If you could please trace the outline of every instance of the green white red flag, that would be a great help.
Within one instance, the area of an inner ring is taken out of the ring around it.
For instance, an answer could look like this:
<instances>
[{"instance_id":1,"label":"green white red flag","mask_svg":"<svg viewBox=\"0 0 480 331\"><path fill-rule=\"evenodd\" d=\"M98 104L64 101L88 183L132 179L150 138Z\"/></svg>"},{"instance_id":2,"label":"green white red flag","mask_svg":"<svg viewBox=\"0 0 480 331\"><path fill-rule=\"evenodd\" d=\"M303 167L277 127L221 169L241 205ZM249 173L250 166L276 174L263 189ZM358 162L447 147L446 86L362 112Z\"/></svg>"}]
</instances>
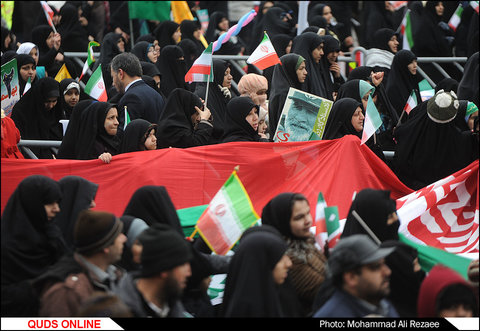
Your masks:
<instances>
[{"instance_id":1,"label":"green white red flag","mask_svg":"<svg viewBox=\"0 0 480 331\"><path fill-rule=\"evenodd\" d=\"M196 229L213 252L218 255L225 255L237 242L245 230L255 224L260 218L256 212L250 200L249 196L235 170L214 197L196 224Z\"/></svg>"},{"instance_id":2,"label":"green white red flag","mask_svg":"<svg viewBox=\"0 0 480 331\"><path fill-rule=\"evenodd\" d=\"M100 64L89 79L85 87L85 93L98 100L99 101L106 102L108 100L106 90L102 74L101 66Z\"/></svg>"},{"instance_id":3,"label":"green white red flag","mask_svg":"<svg viewBox=\"0 0 480 331\"><path fill-rule=\"evenodd\" d=\"M261 70L263 70L276 64L281 62L266 32L264 32L264 36L261 42L254 51L249 57L246 62L254 65Z\"/></svg>"},{"instance_id":4,"label":"green white red flag","mask_svg":"<svg viewBox=\"0 0 480 331\"><path fill-rule=\"evenodd\" d=\"M364 125L361 141L361 145L365 143L377 130L381 126L382 122L381 118L377 109L370 95L369 94L367 107L365 116Z\"/></svg>"},{"instance_id":5,"label":"green white red flag","mask_svg":"<svg viewBox=\"0 0 480 331\"><path fill-rule=\"evenodd\" d=\"M54 25L53 20L54 13L46 1L40 1L41 5L48 23L52 28L55 33L57 33L57 32Z\"/></svg>"},{"instance_id":6,"label":"green white red flag","mask_svg":"<svg viewBox=\"0 0 480 331\"><path fill-rule=\"evenodd\" d=\"M403 110L408 114L410 114L411 110L417 106L418 104L415 92L413 90L407 101L406 105L405 105Z\"/></svg>"},{"instance_id":7,"label":"green white red flag","mask_svg":"<svg viewBox=\"0 0 480 331\"><path fill-rule=\"evenodd\" d=\"M316 206L315 215L315 236L316 242L322 250L325 246L328 236L327 229L325 219L325 209L327 206L322 192L319 192Z\"/></svg>"},{"instance_id":8,"label":"green white red flag","mask_svg":"<svg viewBox=\"0 0 480 331\"><path fill-rule=\"evenodd\" d=\"M456 30L461 20L461 16L463 12L464 9L463 9L462 5L458 5L457 9L455 11L449 21L448 24L453 31L457 31Z\"/></svg>"},{"instance_id":9,"label":"green white red flag","mask_svg":"<svg viewBox=\"0 0 480 331\"><path fill-rule=\"evenodd\" d=\"M400 28L400 32L403 37L402 45L402 49L409 50L411 50L413 46L414 42L413 41L413 37L411 25L410 13L410 9L407 9L406 13L401 23Z\"/></svg>"},{"instance_id":10,"label":"green white red flag","mask_svg":"<svg viewBox=\"0 0 480 331\"><path fill-rule=\"evenodd\" d=\"M31 88L31 79L29 76L23 92L22 96L26 94L25 93Z\"/></svg>"},{"instance_id":11,"label":"green white red flag","mask_svg":"<svg viewBox=\"0 0 480 331\"><path fill-rule=\"evenodd\" d=\"M101 45L98 42L94 41L90 41L88 46L87 53L87 58L84 64L79 80L81 80L83 76L87 71L91 64L95 62L94 54L93 49L92 47L99 46Z\"/></svg>"},{"instance_id":12,"label":"green white red flag","mask_svg":"<svg viewBox=\"0 0 480 331\"><path fill-rule=\"evenodd\" d=\"M212 55L212 47L213 43L210 43L209 45L195 61L185 76L185 82L213 82L214 74L213 76Z\"/></svg>"},{"instance_id":13,"label":"green white red flag","mask_svg":"<svg viewBox=\"0 0 480 331\"><path fill-rule=\"evenodd\" d=\"M475 13L479 14L479 1L470 1L470 6L472 6L472 8L477 12Z\"/></svg>"}]
</instances>

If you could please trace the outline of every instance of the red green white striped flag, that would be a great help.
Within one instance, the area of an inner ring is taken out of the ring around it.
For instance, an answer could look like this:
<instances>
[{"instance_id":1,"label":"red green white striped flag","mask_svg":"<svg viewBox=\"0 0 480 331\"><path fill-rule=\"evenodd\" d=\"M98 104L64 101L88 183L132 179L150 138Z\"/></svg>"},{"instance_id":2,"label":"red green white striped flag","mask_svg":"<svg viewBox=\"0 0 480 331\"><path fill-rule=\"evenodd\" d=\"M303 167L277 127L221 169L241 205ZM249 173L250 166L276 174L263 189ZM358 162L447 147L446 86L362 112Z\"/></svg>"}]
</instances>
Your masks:
<instances>
[{"instance_id":1,"label":"red green white striped flag","mask_svg":"<svg viewBox=\"0 0 480 331\"><path fill-rule=\"evenodd\" d=\"M105 102L107 101L107 95L105 86L102 74L101 66L100 64L89 79L85 87L85 93L98 100L98 101Z\"/></svg>"},{"instance_id":2,"label":"red green white striped flag","mask_svg":"<svg viewBox=\"0 0 480 331\"><path fill-rule=\"evenodd\" d=\"M325 208L325 219L328 236L328 244L329 248L333 248L336 244L340 237L342 233L343 229L340 225L339 215L337 206L331 206Z\"/></svg>"},{"instance_id":3,"label":"red green white striped flag","mask_svg":"<svg viewBox=\"0 0 480 331\"><path fill-rule=\"evenodd\" d=\"M213 82L214 74L213 76L212 55L212 48L213 43L210 43L209 45L202 53L194 62L192 66L186 74L185 77L185 82Z\"/></svg>"},{"instance_id":4,"label":"red green white striped flag","mask_svg":"<svg viewBox=\"0 0 480 331\"><path fill-rule=\"evenodd\" d=\"M323 249L328 238L327 229L325 219L325 209L327 206L322 192L319 192L316 206L315 217L315 238L317 243L321 249Z\"/></svg>"},{"instance_id":5,"label":"red green white striped flag","mask_svg":"<svg viewBox=\"0 0 480 331\"><path fill-rule=\"evenodd\" d=\"M475 13L479 14L479 1L470 1L470 6L472 6L472 8L477 12Z\"/></svg>"},{"instance_id":6,"label":"red green white striped flag","mask_svg":"<svg viewBox=\"0 0 480 331\"><path fill-rule=\"evenodd\" d=\"M461 20L461 16L463 12L463 7L460 5L459 5L450 19L448 23L448 24L453 31L457 31L456 30Z\"/></svg>"},{"instance_id":7,"label":"red green white striped flag","mask_svg":"<svg viewBox=\"0 0 480 331\"><path fill-rule=\"evenodd\" d=\"M417 106L418 104L416 96L416 95L413 90L411 94L409 97L405 106L404 107L404 111L408 114L410 114L411 110Z\"/></svg>"},{"instance_id":8,"label":"red green white striped flag","mask_svg":"<svg viewBox=\"0 0 480 331\"><path fill-rule=\"evenodd\" d=\"M81 80L84 74L85 74L92 63L95 62L94 53L92 47L99 46L101 45L98 42L94 41L90 41L88 46L87 53L88 53L87 58L84 64L79 80Z\"/></svg>"},{"instance_id":9,"label":"red green white striped flag","mask_svg":"<svg viewBox=\"0 0 480 331\"><path fill-rule=\"evenodd\" d=\"M361 145L365 143L376 131L381 125L382 121L378 111L370 95L368 101L364 122L364 126L361 141Z\"/></svg>"},{"instance_id":10,"label":"red green white striped flag","mask_svg":"<svg viewBox=\"0 0 480 331\"><path fill-rule=\"evenodd\" d=\"M413 46L413 36L411 26L410 13L410 9L407 9L406 13L401 23L400 28L400 32L403 37L402 48L403 49L407 50L411 50Z\"/></svg>"},{"instance_id":11,"label":"red green white striped flag","mask_svg":"<svg viewBox=\"0 0 480 331\"><path fill-rule=\"evenodd\" d=\"M266 32L265 31L263 39L252 54L249 57L246 62L254 65L261 70L263 70L276 64L281 62Z\"/></svg>"},{"instance_id":12,"label":"red green white striped flag","mask_svg":"<svg viewBox=\"0 0 480 331\"><path fill-rule=\"evenodd\" d=\"M236 169L227 180L211 201L208 207L199 219L196 225L196 229L213 252L218 255L225 255L237 242L245 230L255 224L260 218L254 209L247 192L237 174Z\"/></svg>"},{"instance_id":13,"label":"red green white striped flag","mask_svg":"<svg viewBox=\"0 0 480 331\"><path fill-rule=\"evenodd\" d=\"M52 19L53 19L54 13L46 1L40 1L41 5L48 23L52 28L55 34L56 33L57 33L55 26Z\"/></svg>"}]
</instances>

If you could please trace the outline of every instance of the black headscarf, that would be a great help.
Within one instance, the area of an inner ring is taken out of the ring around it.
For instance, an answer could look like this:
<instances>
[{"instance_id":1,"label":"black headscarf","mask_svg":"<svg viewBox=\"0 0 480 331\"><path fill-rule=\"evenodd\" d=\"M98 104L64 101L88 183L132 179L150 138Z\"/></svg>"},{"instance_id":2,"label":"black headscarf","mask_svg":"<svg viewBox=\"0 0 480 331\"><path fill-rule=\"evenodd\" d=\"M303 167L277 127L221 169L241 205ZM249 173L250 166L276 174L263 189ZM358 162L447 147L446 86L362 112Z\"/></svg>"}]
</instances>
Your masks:
<instances>
[{"instance_id":1,"label":"black headscarf","mask_svg":"<svg viewBox=\"0 0 480 331\"><path fill-rule=\"evenodd\" d=\"M201 27L198 23L198 21L190 20L183 20L180 24L180 30L182 35L181 38L182 41L186 40L190 40L194 43L195 47L195 53L196 57L200 56L201 54L205 49L205 48L201 41L200 41L194 37L194 32L197 30L201 29Z\"/></svg>"},{"instance_id":2,"label":"black headscarf","mask_svg":"<svg viewBox=\"0 0 480 331\"><path fill-rule=\"evenodd\" d=\"M61 234L54 222L48 220L44 205L60 201L62 193L58 183L52 179L41 175L32 175L22 180L10 197L2 214L1 229L1 280L3 293L3 286L34 278L38 276L59 259L64 252L65 248Z\"/></svg>"},{"instance_id":3,"label":"black headscarf","mask_svg":"<svg viewBox=\"0 0 480 331\"><path fill-rule=\"evenodd\" d=\"M11 31L6 28L2 26L1 27L1 50L2 54L9 50L14 50L15 46L14 43L14 39L12 34ZM9 45L7 49L5 46L5 40L9 35L11 39L11 41Z\"/></svg>"},{"instance_id":4,"label":"black headscarf","mask_svg":"<svg viewBox=\"0 0 480 331\"><path fill-rule=\"evenodd\" d=\"M293 203L293 198L299 193L286 192L279 194L269 201L264 207L262 211L261 219L263 224L272 226L280 232L283 237L290 238L295 238L291 231L290 221L292 213Z\"/></svg>"},{"instance_id":5,"label":"black headscarf","mask_svg":"<svg viewBox=\"0 0 480 331\"><path fill-rule=\"evenodd\" d=\"M162 75L161 88L162 93L168 98L171 92L176 88L180 88L189 89L188 85L185 81L185 76L187 72L185 60L178 59L184 56L183 50L178 46L169 45L162 48L159 58L157 62L157 66Z\"/></svg>"},{"instance_id":6,"label":"black headscarf","mask_svg":"<svg viewBox=\"0 0 480 331\"><path fill-rule=\"evenodd\" d=\"M284 34L291 35L294 28L290 22L284 22L282 16L286 11L282 8L275 6L270 8L264 16L264 20L263 29L261 32L266 31L269 37L272 38L279 34Z\"/></svg>"},{"instance_id":7,"label":"black headscarf","mask_svg":"<svg viewBox=\"0 0 480 331\"><path fill-rule=\"evenodd\" d=\"M393 14L385 8L385 2L376 2L374 1L366 3L364 10L365 13L364 18L364 39L364 44L366 48L374 47L374 35L377 30L384 28L388 28L392 29L395 28L393 22Z\"/></svg>"},{"instance_id":8,"label":"black headscarf","mask_svg":"<svg viewBox=\"0 0 480 331\"><path fill-rule=\"evenodd\" d=\"M186 72L190 69L194 62L198 57L199 56L197 48L194 41L193 41L189 39L182 39L178 44L179 47L183 50L186 66Z\"/></svg>"},{"instance_id":9,"label":"black headscarf","mask_svg":"<svg viewBox=\"0 0 480 331\"><path fill-rule=\"evenodd\" d=\"M363 108L360 102L351 98L347 97L338 100L335 102L328 117L326 125L324 134L322 138L324 140L337 139L349 134L355 135L361 139L362 132L357 132L351 124L351 120L354 113L358 107Z\"/></svg>"},{"instance_id":10,"label":"black headscarf","mask_svg":"<svg viewBox=\"0 0 480 331\"><path fill-rule=\"evenodd\" d=\"M126 127L123 134L122 141L120 148L120 153L127 153L137 151L141 151L145 150L144 144L149 135L152 130L156 130L157 125L149 122L143 119L135 119L130 122Z\"/></svg>"},{"instance_id":11,"label":"black headscarf","mask_svg":"<svg viewBox=\"0 0 480 331\"><path fill-rule=\"evenodd\" d=\"M104 125L107 113L114 105L105 102L91 101L88 104L81 102L74 107L73 115L70 120L63 140L58 153L58 158L78 159L82 160L95 159L101 154L105 152L109 152L113 155L117 154L121 139L119 138L118 133L114 136L109 135L106 131Z\"/></svg>"},{"instance_id":12,"label":"black headscarf","mask_svg":"<svg viewBox=\"0 0 480 331\"><path fill-rule=\"evenodd\" d=\"M35 68L35 65L36 67L35 61L32 56L31 56L27 54L16 54L15 58L16 58L17 62L17 66L18 80L20 86L20 90L19 92L22 99L23 95L27 81L23 80L20 74L20 68L24 65L29 64L33 64ZM35 85L33 84L39 80L35 76L35 80L31 81L32 86Z\"/></svg>"},{"instance_id":13,"label":"black headscarf","mask_svg":"<svg viewBox=\"0 0 480 331\"><path fill-rule=\"evenodd\" d=\"M432 121L427 114L427 100L411 110L412 117L408 121L396 128L395 133L397 144L395 154L396 174L406 185L415 190L422 188L455 172L465 167L478 158L478 143L472 134L464 134L457 128L454 120L443 124Z\"/></svg>"},{"instance_id":14,"label":"black headscarf","mask_svg":"<svg viewBox=\"0 0 480 331\"><path fill-rule=\"evenodd\" d=\"M208 83L209 87L207 105L211 112L216 126L220 129L225 129L225 119L227 108L227 104L230 99L224 95L219 86L222 86L224 79L226 70L230 67L229 63L227 61L218 59L212 59L214 77L212 82ZM206 100L206 84L197 84L196 88L194 93L202 99Z\"/></svg>"},{"instance_id":15,"label":"black headscarf","mask_svg":"<svg viewBox=\"0 0 480 331\"><path fill-rule=\"evenodd\" d=\"M388 51L392 53L393 53L388 44L390 40L395 34L395 32L391 29L387 28L383 28L378 30L374 33L372 47Z\"/></svg>"},{"instance_id":16,"label":"black headscarf","mask_svg":"<svg viewBox=\"0 0 480 331\"><path fill-rule=\"evenodd\" d=\"M245 119L252 109L252 108L256 108L257 115L259 110L259 105L257 105L252 101L250 97L242 96L231 99L227 105L227 111L225 121L225 130L223 138L223 142L242 141L259 141L260 137L257 132Z\"/></svg>"},{"instance_id":17,"label":"black headscarf","mask_svg":"<svg viewBox=\"0 0 480 331\"><path fill-rule=\"evenodd\" d=\"M212 133L213 129L210 125L200 123L195 130L191 120L191 116L196 113L195 106L203 110L203 105L199 97L191 92L184 89L174 89L167 100L165 109L158 121L157 142L158 148L166 148L170 147L183 148L206 145L212 143ZM215 117L213 122L215 125Z\"/></svg>"},{"instance_id":18,"label":"black headscarf","mask_svg":"<svg viewBox=\"0 0 480 331\"><path fill-rule=\"evenodd\" d=\"M218 25L224 18L228 19L228 16L223 12L217 11L212 13L206 33L206 39L208 43L213 42L217 40L220 36L220 32L218 26ZM241 44L240 40L235 43L233 41L234 38L231 39L221 44L221 48L214 52L218 55L237 55L241 50ZM238 35L233 37L238 38Z\"/></svg>"},{"instance_id":19,"label":"black headscarf","mask_svg":"<svg viewBox=\"0 0 480 331\"><path fill-rule=\"evenodd\" d=\"M156 38L158 41L161 48L161 53L159 54L162 54L164 47L170 45L176 45L175 41L172 37L175 32L179 27L180 25L177 23L173 21L168 20L162 22L154 29L153 34Z\"/></svg>"},{"instance_id":20,"label":"black headscarf","mask_svg":"<svg viewBox=\"0 0 480 331\"><path fill-rule=\"evenodd\" d=\"M139 188L134 192L123 213L125 215L133 216L143 220L150 226L157 223L167 224L184 237L184 235L176 209L168 193L167 189L163 186L146 185Z\"/></svg>"},{"instance_id":21,"label":"black headscarf","mask_svg":"<svg viewBox=\"0 0 480 331\"><path fill-rule=\"evenodd\" d=\"M57 104L51 110L47 111L44 104L45 100L51 97L55 97L59 98L59 83L49 76L41 79L31 87L31 88L14 106L11 117L15 123L20 132L22 139L43 140L62 140L63 136L63 131L62 126L59 120L64 118L62 114L61 104L57 100ZM38 158L52 158L52 153L49 148L36 148L32 147L31 150L35 153Z\"/></svg>"},{"instance_id":22,"label":"black headscarf","mask_svg":"<svg viewBox=\"0 0 480 331\"><path fill-rule=\"evenodd\" d=\"M388 240L398 240L398 234L399 222L397 221L390 225L387 224L388 216L396 211L396 201L390 198L390 191L386 190L379 190L367 188L359 191L351 205L344 229L341 236L342 238L356 234L369 234L357 220L353 214L355 210L369 228L381 242Z\"/></svg>"},{"instance_id":23,"label":"black headscarf","mask_svg":"<svg viewBox=\"0 0 480 331\"><path fill-rule=\"evenodd\" d=\"M360 66L356 68L349 73L347 81L353 80L354 79L369 80L372 70L373 72L373 67L367 66Z\"/></svg>"},{"instance_id":24,"label":"black headscarf","mask_svg":"<svg viewBox=\"0 0 480 331\"><path fill-rule=\"evenodd\" d=\"M296 71L298 62L306 59L298 54L291 53L285 55L280 58L281 64L275 64L271 84L271 88L269 98L269 105L268 109L269 115L269 121L270 137L274 137L276 130L283 108L290 87L305 91L304 84L299 82Z\"/></svg>"},{"instance_id":25,"label":"black headscarf","mask_svg":"<svg viewBox=\"0 0 480 331\"><path fill-rule=\"evenodd\" d=\"M121 53L117 45L120 39L123 39L125 43L125 48L127 44L123 38L121 34L111 32L106 34L103 38L101 45L100 52L100 56L94 65L92 70L95 70L100 64L102 68L102 73L105 85L108 89L112 84L112 80L110 70L110 64L113 58L117 55Z\"/></svg>"},{"instance_id":26,"label":"black headscarf","mask_svg":"<svg viewBox=\"0 0 480 331\"><path fill-rule=\"evenodd\" d=\"M285 253L287 249L287 245L283 239L272 231L262 230L263 226L257 230L249 232L242 237L239 245L231 261L227 276L223 301L223 317L283 317L279 294L279 286L274 282L273 275L273 270Z\"/></svg>"},{"instance_id":27,"label":"black headscarf","mask_svg":"<svg viewBox=\"0 0 480 331\"><path fill-rule=\"evenodd\" d=\"M293 37L289 35L285 34L278 34L271 38L271 40L272 44L279 58L286 54L286 49L288 45L293 39Z\"/></svg>"},{"instance_id":28,"label":"black headscarf","mask_svg":"<svg viewBox=\"0 0 480 331\"><path fill-rule=\"evenodd\" d=\"M332 100L334 96L328 95L323 69L319 62L316 64L312 56L312 51L320 45L323 44L323 38L315 33L311 32L306 32L294 38L292 48L292 52L300 55L306 59L306 69L308 73L305 83L306 87L306 91L317 96L318 96Z\"/></svg>"},{"instance_id":29,"label":"black headscarf","mask_svg":"<svg viewBox=\"0 0 480 331\"><path fill-rule=\"evenodd\" d=\"M332 73L330 72L330 68L331 64L327 57L327 55L331 53L340 51L340 44L338 40L330 35L323 36L324 44L323 48L324 54L320 60L320 63L322 67L322 71L327 90L328 96L330 96L333 101L333 92L339 89L340 85L344 83L344 80L342 76L338 78L334 77Z\"/></svg>"},{"instance_id":30,"label":"black headscarf","mask_svg":"<svg viewBox=\"0 0 480 331\"><path fill-rule=\"evenodd\" d=\"M73 242L74 227L79 214L83 210L89 209L92 202L95 198L99 185L92 182L81 177L72 175L61 178L58 182L62 192L62 199L60 203L60 210L55 219L55 223L57 224L61 231L68 249L72 252L74 251L74 240Z\"/></svg>"},{"instance_id":31,"label":"black headscarf","mask_svg":"<svg viewBox=\"0 0 480 331\"><path fill-rule=\"evenodd\" d=\"M60 9L61 20L58 28L58 32L62 37L62 47L65 51L72 52L84 52L88 47L89 40L88 39L88 32L80 23L78 15L78 8L71 4L67 3Z\"/></svg>"},{"instance_id":32,"label":"black headscarf","mask_svg":"<svg viewBox=\"0 0 480 331\"><path fill-rule=\"evenodd\" d=\"M445 90L443 91L448 92L453 91L456 95L457 93L459 83L457 80L447 77L449 78L445 78L438 82L436 86L435 87L435 93L436 93L440 90Z\"/></svg>"},{"instance_id":33,"label":"black headscarf","mask_svg":"<svg viewBox=\"0 0 480 331\"><path fill-rule=\"evenodd\" d=\"M338 90L337 101L344 98L351 98L361 103L363 98L367 92L375 89L371 84L364 80L358 79L352 79L343 84ZM361 107L365 114L365 110L362 103Z\"/></svg>"},{"instance_id":34,"label":"black headscarf","mask_svg":"<svg viewBox=\"0 0 480 331\"><path fill-rule=\"evenodd\" d=\"M147 55L150 47L154 47L154 45L153 44L146 41L140 41L135 44L131 51L139 60L140 61L147 62L151 62Z\"/></svg>"},{"instance_id":35,"label":"black headscarf","mask_svg":"<svg viewBox=\"0 0 480 331\"><path fill-rule=\"evenodd\" d=\"M411 62L417 58L414 53L408 50L400 50L394 57L387 82L386 91L389 99L392 105L397 112L399 116L402 112L407 101L413 90L414 90L417 98L417 102L420 102L421 98L418 85L419 80L418 75L412 75L407 67Z\"/></svg>"},{"instance_id":36,"label":"black headscarf","mask_svg":"<svg viewBox=\"0 0 480 331\"><path fill-rule=\"evenodd\" d=\"M475 52L468 60L464 68L464 75L459 83L457 96L461 100L468 100L474 102L480 108L479 93L479 81L480 77L479 70L479 52Z\"/></svg>"}]
</instances>

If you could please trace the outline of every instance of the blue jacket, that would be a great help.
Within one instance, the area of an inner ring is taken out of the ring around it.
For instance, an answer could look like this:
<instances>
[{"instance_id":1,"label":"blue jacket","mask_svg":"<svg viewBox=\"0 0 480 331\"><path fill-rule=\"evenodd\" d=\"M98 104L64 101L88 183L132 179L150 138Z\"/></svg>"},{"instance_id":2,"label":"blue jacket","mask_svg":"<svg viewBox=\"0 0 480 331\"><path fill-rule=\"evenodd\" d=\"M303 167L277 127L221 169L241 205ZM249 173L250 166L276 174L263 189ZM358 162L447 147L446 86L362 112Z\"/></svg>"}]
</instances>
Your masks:
<instances>
[{"instance_id":1,"label":"blue jacket","mask_svg":"<svg viewBox=\"0 0 480 331\"><path fill-rule=\"evenodd\" d=\"M380 302L380 307L378 309L372 310L363 305L354 297L342 290L337 289L329 300L318 310L313 315L314 318L324 318L328 317L337 318L357 318L364 317L368 315L381 315L382 317L393 318L400 317L393 306L388 300L384 299Z\"/></svg>"}]
</instances>

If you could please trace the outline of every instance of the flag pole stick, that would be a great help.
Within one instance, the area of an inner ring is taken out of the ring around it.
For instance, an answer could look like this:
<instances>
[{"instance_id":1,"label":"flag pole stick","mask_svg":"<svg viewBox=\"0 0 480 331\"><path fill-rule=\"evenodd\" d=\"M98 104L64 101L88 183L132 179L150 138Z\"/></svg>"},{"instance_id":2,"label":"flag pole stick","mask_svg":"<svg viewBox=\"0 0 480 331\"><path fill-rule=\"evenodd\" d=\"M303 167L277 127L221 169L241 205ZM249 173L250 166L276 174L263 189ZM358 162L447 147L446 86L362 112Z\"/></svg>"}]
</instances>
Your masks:
<instances>
[{"instance_id":1,"label":"flag pole stick","mask_svg":"<svg viewBox=\"0 0 480 331\"><path fill-rule=\"evenodd\" d=\"M399 119L396 126L397 126L397 128L400 123L402 119L405 112L405 110L404 108Z\"/></svg>"},{"instance_id":2,"label":"flag pole stick","mask_svg":"<svg viewBox=\"0 0 480 331\"><path fill-rule=\"evenodd\" d=\"M205 107L207 107L208 96L210 81L211 70L208 76L207 83L206 91L205 100Z\"/></svg>"},{"instance_id":3,"label":"flag pole stick","mask_svg":"<svg viewBox=\"0 0 480 331\"><path fill-rule=\"evenodd\" d=\"M360 224L367 232L378 245L382 244L381 243L381 242L378 238L372 231L359 215L354 209L352 212L352 214Z\"/></svg>"},{"instance_id":4,"label":"flag pole stick","mask_svg":"<svg viewBox=\"0 0 480 331\"><path fill-rule=\"evenodd\" d=\"M190 241L193 241L194 236L195 236L198 231L198 228L196 227L192 234L188 237L189 242Z\"/></svg>"}]
</instances>

